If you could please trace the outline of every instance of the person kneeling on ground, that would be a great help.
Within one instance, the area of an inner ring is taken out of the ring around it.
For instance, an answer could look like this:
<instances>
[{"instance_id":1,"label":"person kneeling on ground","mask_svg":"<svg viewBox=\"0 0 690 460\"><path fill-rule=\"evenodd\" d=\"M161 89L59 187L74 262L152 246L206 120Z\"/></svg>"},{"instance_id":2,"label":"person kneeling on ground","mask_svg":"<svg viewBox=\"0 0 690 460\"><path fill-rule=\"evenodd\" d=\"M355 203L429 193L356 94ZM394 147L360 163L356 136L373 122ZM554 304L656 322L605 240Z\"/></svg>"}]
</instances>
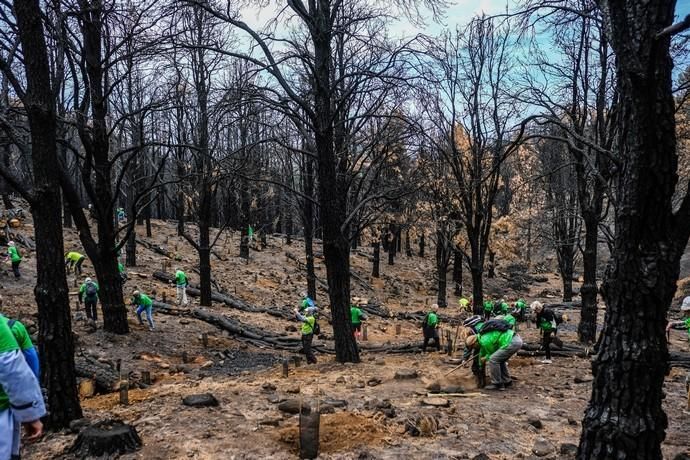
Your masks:
<instances>
[{"instance_id":1,"label":"person kneeling on ground","mask_svg":"<svg viewBox=\"0 0 690 460\"><path fill-rule=\"evenodd\" d=\"M669 322L666 329L667 333L673 328L676 329L687 329L688 339L690 341L690 296L684 298L681 305L680 310L684 313L685 319L677 321L673 321Z\"/></svg>"},{"instance_id":2,"label":"person kneeling on ground","mask_svg":"<svg viewBox=\"0 0 690 460\"><path fill-rule=\"evenodd\" d=\"M350 309L351 317L351 321L354 333L355 339L361 335L362 326L362 322L367 320L368 318L367 314L361 310L358 306L351 305Z\"/></svg>"},{"instance_id":3,"label":"person kneeling on ground","mask_svg":"<svg viewBox=\"0 0 690 460\"><path fill-rule=\"evenodd\" d=\"M438 329L439 325L439 319L437 314L438 306L437 304L432 304L430 311L426 315L423 321L422 325L424 341L423 342L422 351L426 353L426 348L430 340L433 339L437 351L441 352Z\"/></svg>"},{"instance_id":4,"label":"person kneeling on ground","mask_svg":"<svg viewBox=\"0 0 690 460\"><path fill-rule=\"evenodd\" d=\"M146 316L149 326L149 330L152 331L154 330L154 325L152 317L152 311L153 303L151 299L146 295L135 290L132 297L132 305L137 307L136 313L140 325L143 325L143 321L141 315L145 310Z\"/></svg>"},{"instance_id":5,"label":"person kneeling on ground","mask_svg":"<svg viewBox=\"0 0 690 460\"><path fill-rule=\"evenodd\" d=\"M552 364L550 346L552 341L558 346L562 346L562 341L556 337L558 325L563 322L563 316L546 307L539 301L532 302L531 308L535 323L537 328L541 330L542 334L542 346L545 352L545 359L539 362L547 364Z\"/></svg>"},{"instance_id":6,"label":"person kneeling on ground","mask_svg":"<svg viewBox=\"0 0 690 460\"><path fill-rule=\"evenodd\" d=\"M26 439L30 441L38 439L42 434L43 428L40 418L46 414L45 406L40 386L35 373L37 369L32 371L21 351L21 346L17 341L8 322L4 318L0 323L0 459L18 459L20 452L21 424L25 427Z\"/></svg>"},{"instance_id":7,"label":"person kneeling on ground","mask_svg":"<svg viewBox=\"0 0 690 460\"><path fill-rule=\"evenodd\" d=\"M301 333L301 338L304 352L308 364L316 364L317 360L312 349L312 343L314 335L319 333L319 327L315 315L318 309L315 307L308 307L301 314L299 309L295 309L295 313L297 320L302 322Z\"/></svg>"},{"instance_id":8,"label":"person kneeling on ground","mask_svg":"<svg viewBox=\"0 0 690 460\"><path fill-rule=\"evenodd\" d=\"M65 259L65 265L68 269L68 273L74 267L74 273L81 275L82 271L82 265L86 257L78 252L72 251L66 254Z\"/></svg>"},{"instance_id":9,"label":"person kneeling on ground","mask_svg":"<svg viewBox=\"0 0 690 460\"><path fill-rule=\"evenodd\" d=\"M511 356L515 354L522 346L522 339L514 331L506 321L500 320L492 320L484 324L479 334L475 335L470 335L466 340L466 345L468 349L478 350L479 354L480 364L482 367L488 363L488 368L492 383L483 388L487 390L504 390L506 386L512 386L512 379L508 371L507 362Z\"/></svg>"}]
</instances>

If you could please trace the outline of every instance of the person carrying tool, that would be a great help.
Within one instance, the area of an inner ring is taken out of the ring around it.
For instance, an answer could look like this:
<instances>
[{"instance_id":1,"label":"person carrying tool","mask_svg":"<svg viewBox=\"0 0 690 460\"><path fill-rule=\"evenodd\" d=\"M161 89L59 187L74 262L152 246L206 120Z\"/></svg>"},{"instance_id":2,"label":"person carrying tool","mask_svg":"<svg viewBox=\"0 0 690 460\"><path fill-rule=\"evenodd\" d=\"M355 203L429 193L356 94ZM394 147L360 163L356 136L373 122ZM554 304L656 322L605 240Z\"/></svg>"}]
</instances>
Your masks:
<instances>
[{"instance_id":1,"label":"person carrying tool","mask_svg":"<svg viewBox=\"0 0 690 460\"><path fill-rule=\"evenodd\" d=\"M46 413L45 405L39 383L36 375L27 363L25 358L8 322L3 319L0 323L0 459L18 459L20 454L21 426L24 426L26 439L33 442L42 436L43 426L40 420Z\"/></svg>"},{"instance_id":2,"label":"person carrying tool","mask_svg":"<svg viewBox=\"0 0 690 460\"><path fill-rule=\"evenodd\" d=\"M540 361L543 364L552 364L550 346L552 342L556 343L558 346L562 346L562 341L556 337L558 325L563 322L563 315L556 313L551 309L545 307L540 301L536 301L531 304L531 308L535 323L537 328L541 330L542 334L542 346L545 352L545 359Z\"/></svg>"},{"instance_id":3,"label":"person carrying tool","mask_svg":"<svg viewBox=\"0 0 690 460\"><path fill-rule=\"evenodd\" d=\"M84 302L87 318L95 322L97 321L97 306L99 290L99 285L87 276L84 283L80 286L78 299L80 304Z\"/></svg>"},{"instance_id":4,"label":"person carrying tool","mask_svg":"<svg viewBox=\"0 0 690 460\"><path fill-rule=\"evenodd\" d=\"M313 336L320 333L320 329L315 316L318 310L316 307L308 307L301 313L299 309L295 309L296 319L302 322L301 333L301 338L303 347L303 351L306 357L308 364L316 364L317 360L312 349Z\"/></svg>"},{"instance_id":5,"label":"person carrying tool","mask_svg":"<svg viewBox=\"0 0 690 460\"><path fill-rule=\"evenodd\" d=\"M357 338L361 335L362 326L362 322L368 320L368 315L357 306L355 305L351 305L350 310L351 318L351 322L353 329L354 336Z\"/></svg>"},{"instance_id":6,"label":"person carrying tool","mask_svg":"<svg viewBox=\"0 0 690 460\"><path fill-rule=\"evenodd\" d=\"M132 296L132 305L137 307L136 312L138 319L140 325L143 325L143 321L140 315L144 312L146 312L146 316L149 326L149 331L154 331L154 325L152 317L152 313L153 303L151 298L135 289Z\"/></svg>"},{"instance_id":7,"label":"person carrying tool","mask_svg":"<svg viewBox=\"0 0 690 460\"><path fill-rule=\"evenodd\" d=\"M484 324L479 334L467 336L466 347L479 352L480 367L488 366L491 383L483 388L487 390L498 390L503 391L507 387L512 385L512 379L508 370L507 362L522 346L522 339L514 331L506 321L493 319Z\"/></svg>"},{"instance_id":8,"label":"person carrying tool","mask_svg":"<svg viewBox=\"0 0 690 460\"><path fill-rule=\"evenodd\" d=\"M425 316L422 325L423 335L424 339L422 348L422 352L426 352L426 348L430 340L433 340L437 351L441 352L438 329L440 322L437 314L438 306L437 304L433 304L429 312Z\"/></svg>"},{"instance_id":9,"label":"person carrying tool","mask_svg":"<svg viewBox=\"0 0 690 460\"><path fill-rule=\"evenodd\" d=\"M688 339L690 342L690 296L683 299L680 309L685 317L683 320L673 321L669 322L666 329L668 335L671 329L687 329Z\"/></svg>"},{"instance_id":10,"label":"person carrying tool","mask_svg":"<svg viewBox=\"0 0 690 460\"><path fill-rule=\"evenodd\" d=\"M175 272L176 293L177 297L177 305L187 305L188 301L186 293L186 289L189 283L185 273L178 267Z\"/></svg>"},{"instance_id":11,"label":"person carrying tool","mask_svg":"<svg viewBox=\"0 0 690 460\"><path fill-rule=\"evenodd\" d=\"M5 261L10 260L12 268L15 279L19 279L21 276L19 269L20 264L22 260L22 258L14 242L9 240L8 244L8 248L7 255Z\"/></svg>"},{"instance_id":12,"label":"person carrying tool","mask_svg":"<svg viewBox=\"0 0 690 460\"><path fill-rule=\"evenodd\" d=\"M65 254L65 264L69 272L74 267L74 273L80 275L82 274L82 265L86 257L78 252L72 251Z\"/></svg>"}]
</instances>

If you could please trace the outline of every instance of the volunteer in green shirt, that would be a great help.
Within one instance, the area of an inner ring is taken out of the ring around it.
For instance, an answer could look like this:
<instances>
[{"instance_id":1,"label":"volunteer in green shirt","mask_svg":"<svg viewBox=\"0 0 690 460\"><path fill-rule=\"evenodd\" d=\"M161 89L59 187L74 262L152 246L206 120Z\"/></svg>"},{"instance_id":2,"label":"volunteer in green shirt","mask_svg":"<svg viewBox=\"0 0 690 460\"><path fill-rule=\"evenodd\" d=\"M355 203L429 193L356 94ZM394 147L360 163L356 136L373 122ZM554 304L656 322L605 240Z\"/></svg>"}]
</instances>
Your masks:
<instances>
[{"instance_id":1,"label":"volunteer in green shirt","mask_svg":"<svg viewBox=\"0 0 690 460\"><path fill-rule=\"evenodd\" d=\"M467 348L479 351L480 366L484 366L488 362L488 368L492 383L484 388L490 390L504 390L506 386L512 385L512 379L508 371L507 362L511 356L515 354L521 347L523 342L519 335L518 336L512 328L504 331L498 330L494 330L469 336L466 340L466 344ZM482 329L486 329L488 323L487 322Z\"/></svg>"},{"instance_id":2,"label":"volunteer in green shirt","mask_svg":"<svg viewBox=\"0 0 690 460\"><path fill-rule=\"evenodd\" d=\"M150 332L154 330L154 325L152 317L152 313L153 303L151 299L146 295L135 290L132 297L132 305L137 306L136 312L140 326L144 324L143 323L141 315L145 310Z\"/></svg>"},{"instance_id":3,"label":"volunteer in green shirt","mask_svg":"<svg viewBox=\"0 0 690 460\"><path fill-rule=\"evenodd\" d=\"M187 305L188 301L186 293L186 288L188 285L188 280L186 275L181 269L177 268L175 274L175 278L177 298L177 305Z\"/></svg>"},{"instance_id":4,"label":"volunteer in green shirt","mask_svg":"<svg viewBox=\"0 0 690 460\"><path fill-rule=\"evenodd\" d=\"M79 292L79 303L84 302L87 318L95 322L97 321L97 306L99 290L99 285L88 276L80 287Z\"/></svg>"},{"instance_id":5,"label":"volunteer in green shirt","mask_svg":"<svg viewBox=\"0 0 690 460\"><path fill-rule=\"evenodd\" d=\"M368 320L368 315L355 305L351 305L350 310L351 318L351 322L353 329L355 337L358 337L361 333L361 325L362 321Z\"/></svg>"},{"instance_id":6,"label":"volunteer in green shirt","mask_svg":"<svg viewBox=\"0 0 690 460\"><path fill-rule=\"evenodd\" d=\"M462 358L464 362L472 358L472 364L471 369L476 381L478 388L483 388L485 385L485 372L481 365L478 352L466 346ZM477 315L473 315L463 321L463 325L466 329L463 332L463 337L467 337L478 334L484 323L481 316Z\"/></svg>"},{"instance_id":7,"label":"volunteer in green shirt","mask_svg":"<svg viewBox=\"0 0 690 460\"><path fill-rule=\"evenodd\" d=\"M433 339L435 348L440 352L441 350L438 329L440 323L437 312L438 308L438 304L433 304L429 312L425 316L422 325L423 335L424 339L422 348L422 352L426 352L426 348L430 340Z\"/></svg>"},{"instance_id":8,"label":"volunteer in green shirt","mask_svg":"<svg viewBox=\"0 0 690 460\"><path fill-rule=\"evenodd\" d=\"M494 306L493 302L489 299L485 299L483 303L484 319L487 320L492 316Z\"/></svg>"},{"instance_id":9,"label":"volunteer in green shirt","mask_svg":"<svg viewBox=\"0 0 690 460\"><path fill-rule=\"evenodd\" d=\"M9 240L8 244L8 248L6 260L10 259L12 268L15 279L19 279L21 276L19 269L20 264L22 260L22 258L14 242Z\"/></svg>"},{"instance_id":10,"label":"volunteer in green shirt","mask_svg":"<svg viewBox=\"0 0 690 460\"><path fill-rule=\"evenodd\" d=\"M19 458L20 450L21 426L25 426L25 435L27 440L37 440L42 434L42 425L40 419L46 412L41 390L36 376L22 355L21 348L10 327L7 319L3 317L0 323L0 459Z\"/></svg>"},{"instance_id":11,"label":"volunteer in green shirt","mask_svg":"<svg viewBox=\"0 0 690 460\"><path fill-rule=\"evenodd\" d=\"M127 280L128 279L125 267L121 262L118 262L118 274L119 272L121 286L123 286Z\"/></svg>"},{"instance_id":12,"label":"volunteer in green shirt","mask_svg":"<svg viewBox=\"0 0 690 460\"><path fill-rule=\"evenodd\" d=\"M687 329L688 339L690 342L690 296L684 298L680 310L684 314L685 318L682 320L669 322L667 328L667 333L671 328L678 329Z\"/></svg>"},{"instance_id":13,"label":"volunteer in green shirt","mask_svg":"<svg viewBox=\"0 0 690 460\"><path fill-rule=\"evenodd\" d=\"M68 271L74 267L74 273L81 275L82 271L82 265L86 257L78 252L72 251L66 254L65 259L65 264L68 268Z\"/></svg>"},{"instance_id":14,"label":"volunteer in green shirt","mask_svg":"<svg viewBox=\"0 0 690 460\"><path fill-rule=\"evenodd\" d=\"M314 335L318 330L315 314L319 310L315 307L308 307L301 313L299 309L295 309L295 313L297 320L302 322L301 331L301 338L303 347L303 351L306 357L308 364L315 364L317 361L312 348L312 344Z\"/></svg>"},{"instance_id":15,"label":"volunteer in green shirt","mask_svg":"<svg viewBox=\"0 0 690 460\"><path fill-rule=\"evenodd\" d=\"M525 320L525 313L527 308L527 304L525 300L521 298L515 302L514 306L513 315L521 322Z\"/></svg>"}]
</instances>

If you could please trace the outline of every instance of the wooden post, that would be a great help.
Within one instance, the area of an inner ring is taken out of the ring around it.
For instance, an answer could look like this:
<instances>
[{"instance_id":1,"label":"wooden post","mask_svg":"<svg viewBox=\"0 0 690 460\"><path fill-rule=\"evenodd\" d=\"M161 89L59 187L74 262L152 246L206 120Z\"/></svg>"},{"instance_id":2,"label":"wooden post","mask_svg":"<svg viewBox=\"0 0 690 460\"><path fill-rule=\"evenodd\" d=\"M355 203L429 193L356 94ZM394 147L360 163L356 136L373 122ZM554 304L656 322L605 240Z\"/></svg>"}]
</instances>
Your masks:
<instances>
[{"instance_id":1,"label":"wooden post","mask_svg":"<svg viewBox=\"0 0 690 460\"><path fill-rule=\"evenodd\" d=\"M182 354L182 360L185 364L189 362L189 357L187 351L183 351Z\"/></svg>"},{"instance_id":2,"label":"wooden post","mask_svg":"<svg viewBox=\"0 0 690 460\"><path fill-rule=\"evenodd\" d=\"M208 336L206 332L202 333L202 343L205 349L206 348L208 347Z\"/></svg>"},{"instance_id":3,"label":"wooden post","mask_svg":"<svg viewBox=\"0 0 690 460\"><path fill-rule=\"evenodd\" d=\"M162 293L162 302L166 304L168 303L167 300L167 294L164 290Z\"/></svg>"},{"instance_id":4,"label":"wooden post","mask_svg":"<svg viewBox=\"0 0 690 460\"><path fill-rule=\"evenodd\" d=\"M401 334L401 324L397 323L395 327L395 334L396 336Z\"/></svg>"},{"instance_id":5,"label":"wooden post","mask_svg":"<svg viewBox=\"0 0 690 460\"><path fill-rule=\"evenodd\" d=\"M293 359L295 367L296 368L300 367L301 361L301 357L299 356L293 356Z\"/></svg>"},{"instance_id":6,"label":"wooden post","mask_svg":"<svg viewBox=\"0 0 690 460\"><path fill-rule=\"evenodd\" d=\"M150 373L149 371L142 371L141 373L142 381L144 384L149 385L151 384L151 380Z\"/></svg>"},{"instance_id":7,"label":"wooden post","mask_svg":"<svg viewBox=\"0 0 690 460\"><path fill-rule=\"evenodd\" d=\"M129 404L128 399L128 382L126 381L121 381L119 391L120 389L120 404L125 406Z\"/></svg>"},{"instance_id":8,"label":"wooden post","mask_svg":"<svg viewBox=\"0 0 690 460\"><path fill-rule=\"evenodd\" d=\"M282 374L283 378L287 378L289 374L289 364L287 359L283 359L282 366Z\"/></svg>"},{"instance_id":9,"label":"wooden post","mask_svg":"<svg viewBox=\"0 0 690 460\"><path fill-rule=\"evenodd\" d=\"M368 329L366 324L363 324L362 327L362 339L363 341L367 341L368 339L367 329Z\"/></svg>"}]
</instances>

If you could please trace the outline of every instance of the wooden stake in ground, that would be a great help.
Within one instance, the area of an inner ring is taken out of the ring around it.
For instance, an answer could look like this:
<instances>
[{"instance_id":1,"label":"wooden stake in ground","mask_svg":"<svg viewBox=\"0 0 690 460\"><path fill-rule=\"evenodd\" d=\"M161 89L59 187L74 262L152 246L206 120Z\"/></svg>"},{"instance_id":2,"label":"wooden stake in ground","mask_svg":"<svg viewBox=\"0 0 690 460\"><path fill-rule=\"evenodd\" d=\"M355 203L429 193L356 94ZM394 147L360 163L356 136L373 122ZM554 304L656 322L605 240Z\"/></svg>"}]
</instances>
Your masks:
<instances>
[{"instance_id":1,"label":"wooden stake in ground","mask_svg":"<svg viewBox=\"0 0 690 460\"><path fill-rule=\"evenodd\" d=\"M289 374L289 364L287 359L285 358L284 357L282 364L282 374L283 378L287 378Z\"/></svg>"},{"instance_id":2,"label":"wooden stake in ground","mask_svg":"<svg viewBox=\"0 0 690 460\"><path fill-rule=\"evenodd\" d=\"M129 404L128 397L128 387L129 389L128 381L122 381L120 384L120 404L125 406Z\"/></svg>"},{"instance_id":3,"label":"wooden stake in ground","mask_svg":"<svg viewBox=\"0 0 690 460\"><path fill-rule=\"evenodd\" d=\"M141 373L142 383L149 385L151 384L151 380L150 373L149 371L142 371Z\"/></svg>"},{"instance_id":4,"label":"wooden stake in ground","mask_svg":"<svg viewBox=\"0 0 690 460\"><path fill-rule=\"evenodd\" d=\"M208 337L207 333L202 333L202 343L204 348L207 348L208 346Z\"/></svg>"},{"instance_id":5,"label":"wooden stake in ground","mask_svg":"<svg viewBox=\"0 0 690 460\"><path fill-rule=\"evenodd\" d=\"M401 334L401 324L397 323L395 327L395 335L397 336Z\"/></svg>"},{"instance_id":6,"label":"wooden stake in ground","mask_svg":"<svg viewBox=\"0 0 690 460\"><path fill-rule=\"evenodd\" d=\"M362 339L363 341L367 341L368 339L367 329L368 329L366 324L363 324L362 327Z\"/></svg>"}]
</instances>

